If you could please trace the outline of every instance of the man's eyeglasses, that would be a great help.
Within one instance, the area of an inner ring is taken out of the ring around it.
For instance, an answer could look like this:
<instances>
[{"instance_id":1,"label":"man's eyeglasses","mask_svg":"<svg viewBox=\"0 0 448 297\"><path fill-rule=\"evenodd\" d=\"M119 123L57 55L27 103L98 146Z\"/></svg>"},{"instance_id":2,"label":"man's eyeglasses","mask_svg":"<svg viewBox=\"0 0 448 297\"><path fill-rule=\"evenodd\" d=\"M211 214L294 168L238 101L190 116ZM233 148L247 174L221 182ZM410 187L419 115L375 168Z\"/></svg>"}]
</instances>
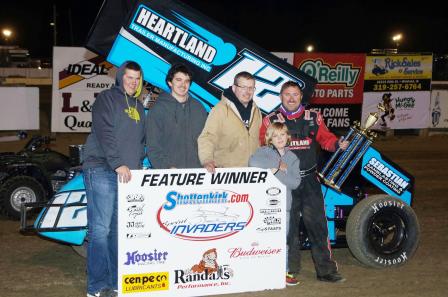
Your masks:
<instances>
[{"instance_id":1,"label":"man's eyeglasses","mask_svg":"<svg viewBox=\"0 0 448 297\"><path fill-rule=\"evenodd\" d=\"M257 89L254 87L244 86L240 86L235 84L235 86L240 88L245 91L254 91Z\"/></svg>"}]
</instances>

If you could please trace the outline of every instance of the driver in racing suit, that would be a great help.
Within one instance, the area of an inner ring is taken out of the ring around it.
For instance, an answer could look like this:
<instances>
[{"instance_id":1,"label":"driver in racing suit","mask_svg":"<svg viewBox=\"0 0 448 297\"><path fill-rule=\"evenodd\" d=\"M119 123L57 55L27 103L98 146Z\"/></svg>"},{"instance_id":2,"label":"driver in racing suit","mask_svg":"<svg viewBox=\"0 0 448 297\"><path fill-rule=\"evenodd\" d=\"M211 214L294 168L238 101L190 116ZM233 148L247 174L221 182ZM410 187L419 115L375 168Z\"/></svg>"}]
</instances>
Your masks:
<instances>
[{"instance_id":1,"label":"driver in racing suit","mask_svg":"<svg viewBox=\"0 0 448 297\"><path fill-rule=\"evenodd\" d=\"M333 259L329 241L326 217L324 207L324 202L319 181L316 174L317 160L316 148L318 144L325 150L334 152L338 147L345 150L349 143L342 138L338 141L337 137L328 130L320 114L305 108L301 103L303 94L297 82L289 81L282 85L280 96L282 103L278 110L266 116L260 129L260 142L264 144L266 129L272 122L281 122L286 124L291 135L290 150L296 154L300 161L300 173L303 181L298 188L292 191L293 198L288 242L290 247L289 260L292 265L297 264L292 273L300 271L300 257L298 239L300 213L301 213L311 244L311 249L318 280L329 282L342 282L346 280L338 272L337 264Z\"/></svg>"}]
</instances>

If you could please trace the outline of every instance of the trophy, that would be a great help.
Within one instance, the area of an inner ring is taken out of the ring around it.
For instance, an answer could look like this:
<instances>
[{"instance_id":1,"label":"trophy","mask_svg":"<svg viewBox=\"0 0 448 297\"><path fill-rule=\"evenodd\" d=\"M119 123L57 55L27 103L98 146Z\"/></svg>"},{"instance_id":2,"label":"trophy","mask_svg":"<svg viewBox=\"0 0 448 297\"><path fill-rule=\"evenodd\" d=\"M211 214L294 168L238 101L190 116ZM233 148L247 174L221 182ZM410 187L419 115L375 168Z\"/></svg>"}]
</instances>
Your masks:
<instances>
[{"instance_id":1,"label":"trophy","mask_svg":"<svg viewBox=\"0 0 448 297\"><path fill-rule=\"evenodd\" d=\"M318 174L321 179L325 184L339 192L342 185L357 163L367 150L377 136L377 133L369 130L375 125L379 118L379 112L371 112L365 122L364 127L361 127L360 123L356 121L349 131L344 137L345 140L349 141L349 145L346 150L338 149L327 162L323 168ZM377 109L384 112L385 109L382 103L377 105Z\"/></svg>"}]
</instances>

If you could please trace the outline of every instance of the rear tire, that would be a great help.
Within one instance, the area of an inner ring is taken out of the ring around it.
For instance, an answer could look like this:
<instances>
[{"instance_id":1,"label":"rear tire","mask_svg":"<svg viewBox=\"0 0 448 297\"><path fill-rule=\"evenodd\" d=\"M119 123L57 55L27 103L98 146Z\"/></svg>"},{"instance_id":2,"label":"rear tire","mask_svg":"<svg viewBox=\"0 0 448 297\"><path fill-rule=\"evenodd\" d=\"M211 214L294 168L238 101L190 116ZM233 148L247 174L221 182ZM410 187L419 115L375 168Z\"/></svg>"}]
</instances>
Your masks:
<instances>
[{"instance_id":1,"label":"rear tire","mask_svg":"<svg viewBox=\"0 0 448 297\"><path fill-rule=\"evenodd\" d=\"M370 267L376 268L395 267L401 266L411 259L417 249L420 235L420 227L415 213L410 206L398 199L387 195L374 195L359 202L352 210L347 221L346 233L348 246L353 255L362 263Z\"/></svg>"},{"instance_id":2,"label":"rear tire","mask_svg":"<svg viewBox=\"0 0 448 297\"><path fill-rule=\"evenodd\" d=\"M45 191L41 184L35 179L31 177L27 176L15 176L8 179L1 187L0 195L1 205L4 212L8 217L15 219L20 219L20 208L23 203L34 202L40 202L44 200L45 195Z\"/></svg>"}]
</instances>

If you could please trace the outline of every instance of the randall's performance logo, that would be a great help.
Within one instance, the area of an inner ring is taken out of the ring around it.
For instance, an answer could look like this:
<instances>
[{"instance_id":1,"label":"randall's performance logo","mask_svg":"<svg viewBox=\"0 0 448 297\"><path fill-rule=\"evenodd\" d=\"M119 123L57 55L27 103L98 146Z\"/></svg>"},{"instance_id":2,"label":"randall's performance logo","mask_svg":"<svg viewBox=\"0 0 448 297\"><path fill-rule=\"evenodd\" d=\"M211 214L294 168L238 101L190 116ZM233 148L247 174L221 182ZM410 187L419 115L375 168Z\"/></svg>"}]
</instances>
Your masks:
<instances>
[{"instance_id":1,"label":"randall's performance logo","mask_svg":"<svg viewBox=\"0 0 448 297\"><path fill-rule=\"evenodd\" d=\"M236 49L234 45L229 43L225 43L221 38L213 34L204 28L199 26L193 22L176 12L172 11L172 19L163 16L157 12L141 4L129 28L142 36L159 45L197 66L209 72L212 70L212 65L223 65L231 61L236 56Z\"/></svg>"},{"instance_id":2,"label":"randall's performance logo","mask_svg":"<svg viewBox=\"0 0 448 297\"><path fill-rule=\"evenodd\" d=\"M373 157L372 157L364 167L363 169L380 182L399 195L406 191L409 186L409 181L404 178L400 176L391 168L387 165Z\"/></svg>"},{"instance_id":3,"label":"randall's performance logo","mask_svg":"<svg viewBox=\"0 0 448 297\"><path fill-rule=\"evenodd\" d=\"M192 267L184 270L175 270L174 272L175 276L174 283L177 284L179 289L201 287L210 285L212 280L215 284L218 280L220 285L229 284L227 281L234 276L232 270L229 265L219 265L217 260L218 256L215 247L204 252L201 259L198 264L193 265Z\"/></svg>"}]
</instances>

